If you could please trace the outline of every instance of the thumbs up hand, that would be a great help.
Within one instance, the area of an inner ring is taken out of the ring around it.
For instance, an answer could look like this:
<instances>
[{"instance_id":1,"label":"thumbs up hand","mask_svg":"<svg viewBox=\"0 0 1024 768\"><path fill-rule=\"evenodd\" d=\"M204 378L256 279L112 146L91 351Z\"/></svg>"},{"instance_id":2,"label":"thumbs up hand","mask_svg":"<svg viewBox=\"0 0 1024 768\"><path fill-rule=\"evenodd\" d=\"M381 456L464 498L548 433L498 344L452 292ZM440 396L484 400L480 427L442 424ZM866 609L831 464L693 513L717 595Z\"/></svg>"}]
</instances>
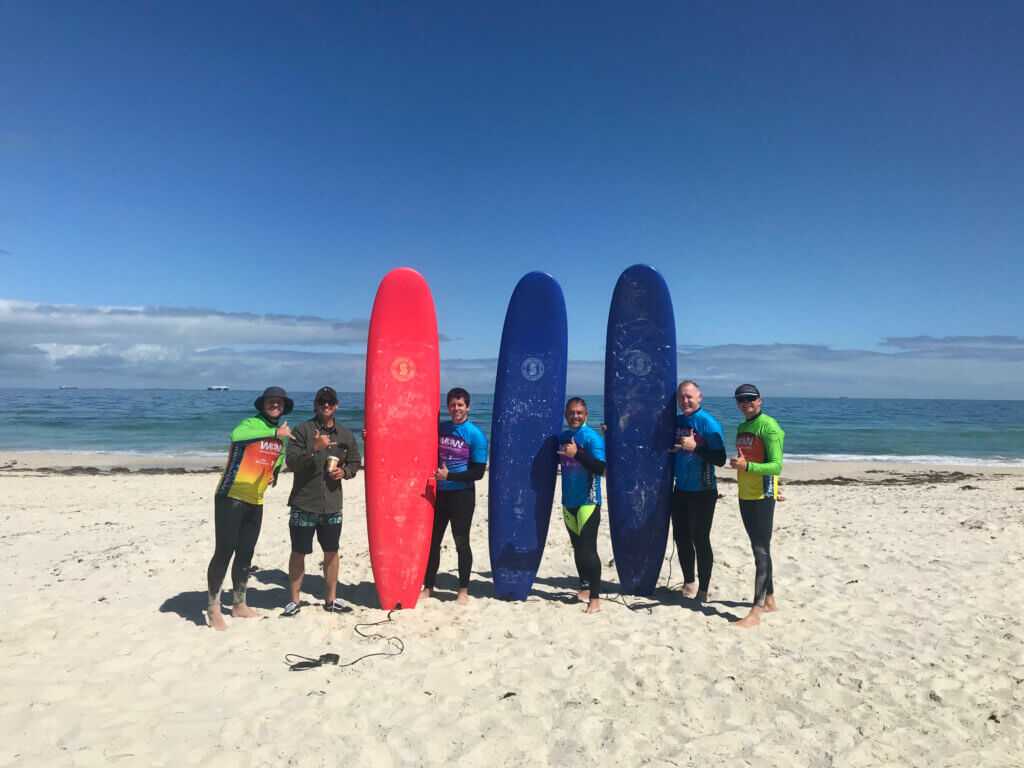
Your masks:
<instances>
[{"instance_id":1,"label":"thumbs up hand","mask_svg":"<svg viewBox=\"0 0 1024 768\"><path fill-rule=\"evenodd\" d=\"M729 463L731 468L742 471L746 471L748 467L748 461L743 455L741 450L737 447L737 455L730 458Z\"/></svg>"}]
</instances>

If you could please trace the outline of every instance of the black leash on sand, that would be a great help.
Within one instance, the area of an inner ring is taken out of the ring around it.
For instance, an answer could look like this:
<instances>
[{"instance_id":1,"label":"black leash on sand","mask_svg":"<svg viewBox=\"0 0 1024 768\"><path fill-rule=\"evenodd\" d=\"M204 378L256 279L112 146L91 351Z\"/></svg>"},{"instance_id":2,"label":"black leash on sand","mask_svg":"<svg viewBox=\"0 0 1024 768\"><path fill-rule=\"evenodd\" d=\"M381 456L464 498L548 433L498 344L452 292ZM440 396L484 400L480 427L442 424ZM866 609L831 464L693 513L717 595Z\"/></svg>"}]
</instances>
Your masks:
<instances>
[{"instance_id":1,"label":"black leash on sand","mask_svg":"<svg viewBox=\"0 0 1024 768\"><path fill-rule=\"evenodd\" d=\"M616 596L606 598L611 602L615 602L623 605L632 611L646 610L648 614L653 613L653 604L649 603L643 604L631 604L626 600L626 596L621 592Z\"/></svg>"},{"instance_id":2,"label":"black leash on sand","mask_svg":"<svg viewBox=\"0 0 1024 768\"><path fill-rule=\"evenodd\" d=\"M632 611L646 610L649 614L653 612L653 608L651 604L639 605L631 604L626 600L626 596L620 593L615 597L608 597L609 601L618 603L623 605ZM670 589L672 570L675 553L675 543L673 539L672 544L672 549L667 559L669 563L668 573L665 582L665 588Z\"/></svg>"},{"instance_id":3,"label":"black leash on sand","mask_svg":"<svg viewBox=\"0 0 1024 768\"><path fill-rule=\"evenodd\" d=\"M671 552L668 557L669 566L665 584L665 589L671 589L670 582L671 584L671 579L673 563L675 558L675 542L673 537Z\"/></svg>"},{"instance_id":4,"label":"black leash on sand","mask_svg":"<svg viewBox=\"0 0 1024 768\"><path fill-rule=\"evenodd\" d=\"M315 659L295 654L286 654L284 660L290 671L302 671L326 665L335 665L343 668L352 666L365 659L377 656L389 657L399 655L404 652L404 642L399 638L394 636L386 637L378 633L365 633L359 628L364 627L370 627L392 622L392 614L396 610L400 610L400 605L389 611L386 618L377 622L356 624L352 629L361 637L369 639L382 639L387 641L390 650L366 654L344 664L339 664L339 655L332 653L323 654Z\"/></svg>"}]
</instances>

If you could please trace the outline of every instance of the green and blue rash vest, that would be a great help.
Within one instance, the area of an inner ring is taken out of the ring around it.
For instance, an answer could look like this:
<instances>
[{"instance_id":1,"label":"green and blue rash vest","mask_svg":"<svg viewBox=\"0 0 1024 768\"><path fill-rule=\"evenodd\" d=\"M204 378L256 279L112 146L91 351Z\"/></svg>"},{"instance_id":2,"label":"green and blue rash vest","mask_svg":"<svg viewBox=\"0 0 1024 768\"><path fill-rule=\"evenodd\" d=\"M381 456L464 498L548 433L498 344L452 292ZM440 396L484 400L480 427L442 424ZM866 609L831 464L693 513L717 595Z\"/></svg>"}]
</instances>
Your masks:
<instances>
[{"instance_id":1,"label":"green and blue rash vest","mask_svg":"<svg viewBox=\"0 0 1024 768\"><path fill-rule=\"evenodd\" d=\"M742 422L737 428L736 444L737 452L748 460L747 471L738 471L737 478L740 500L755 500L778 497L778 477L781 471L783 460L783 444L785 433L774 419L762 413L753 419Z\"/></svg>"},{"instance_id":2,"label":"green and blue rash vest","mask_svg":"<svg viewBox=\"0 0 1024 768\"><path fill-rule=\"evenodd\" d=\"M233 498L254 505L262 505L264 492L269 484L277 475L285 455L284 450L286 439L276 437L277 426L260 415L246 419L239 423L232 432L228 461L217 488L216 496Z\"/></svg>"},{"instance_id":3,"label":"green and blue rash vest","mask_svg":"<svg viewBox=\"0 0 1024 768\"><path fill-rule=\"evenodd\" d=\"M486 464L488 448L487 440L482 430L468 421L456 426L450 420L439 425L438 432L438 468L446 467L451 475L466 472L472 464ZM443 491L473 488L473 481L446 480L437 482L437 489Z\"/></svg>"},{"instance_id":4,"label":"green and blue rash vest","mask_svg":"<svg viewBox=\"0 0 1024 768\"><path fill-rule=\"evenodd\" d=\"M678 450L674 456L674 471L676 487L682 491L700 491L716 488L715 463L711 460L714 454L725 464L724 432L719 422L702 408L688 416L681 413L676 414L676 445L685 436L692 434L697 444L696 450L692 451Z\"/></svg>"},{"instance_id":5,"label":"green and blue rash vest","mask_svg":"<svg viewBox=\"0 0 1024 768\"><path fill-rule=\"evenodd\" d=\"M571 458L559 455L561 471L562 505L567 508L601 504L600 475L590 472L576 457ZM594 430L584 423L578 430L565 430L560 437L560 452L564 450L570 439L574 439L578 450L593 459L606 462L604 439Z\"/></svg>"}]
</instances>

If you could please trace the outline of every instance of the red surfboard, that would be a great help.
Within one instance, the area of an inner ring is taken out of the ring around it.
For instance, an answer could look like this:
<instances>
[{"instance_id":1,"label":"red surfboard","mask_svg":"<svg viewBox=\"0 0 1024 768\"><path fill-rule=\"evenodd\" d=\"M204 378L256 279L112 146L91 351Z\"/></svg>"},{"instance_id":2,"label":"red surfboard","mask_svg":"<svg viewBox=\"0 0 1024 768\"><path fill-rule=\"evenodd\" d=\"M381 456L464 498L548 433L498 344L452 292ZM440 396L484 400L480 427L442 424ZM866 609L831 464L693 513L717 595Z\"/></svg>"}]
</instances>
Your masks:
<instances>
[{"instance_id":1,"label":"red surfboard","mask_svg":"<svg viewBox=\"0 0 1024 768\"><path fill-rule=\"evenodd\" d=\"M429 550L434 511L440 393L438 335L434 304L426 279L410 268L397 268L387 274L379 286L371 314L367 350L365 394L366 458L365 478L370 559L381 608L415 608L422 586Z\"/></svg>"}]
</instances>

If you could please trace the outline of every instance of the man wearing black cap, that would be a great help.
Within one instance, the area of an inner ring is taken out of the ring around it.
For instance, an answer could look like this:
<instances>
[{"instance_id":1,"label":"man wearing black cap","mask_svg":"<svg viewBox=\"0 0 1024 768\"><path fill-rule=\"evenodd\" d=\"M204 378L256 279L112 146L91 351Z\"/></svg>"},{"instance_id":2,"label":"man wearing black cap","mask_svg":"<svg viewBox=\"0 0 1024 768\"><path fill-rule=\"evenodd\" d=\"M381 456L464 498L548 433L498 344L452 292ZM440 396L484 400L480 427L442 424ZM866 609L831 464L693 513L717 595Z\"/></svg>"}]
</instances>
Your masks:
<instances>
[{"instance_id":1,"label":"man wearing black cap","mask_svg":"<svg viewBox=\"0 0 1024 768\"><path fill-rule=\"evenodd\" d=\"M221 632L227 628L220 606L220 589L230 561L234 558L231 570L233 589L232 618L247 618L258 616L246 603L246 588L252 558L262 523L263 496L268 485L275 485L284 454L285 445L292 432L285 421L278 424L280 418L293 410L293 402L281 387L269 387L253 403L259 415L241 421L232 432L228 461L215 493L215 552L209 564L207 573L209 594L208 615L211 627Z\"/></svg>"},{"instance_id":2,"label":"man wearing black cap","mask_svg":"<svg viewBox=\"0 0 1024 768\"><path fill-rule=\"evenodd\" d=\"M291 509L289 528L292 546L289 564L290 601L284 611L283 616L294 616L300 609L300 589L304 574L305 557L312 552L313 535L315 531L324 554L323 569L325 584L325 610L343 612L350 610L336 594L339 566L339 543L342 524L342 480L354 477L359 470L361 458L353 433L334 419L338 406L337 392L325 385L317 391L314 400L315 417L297 426L286 451L286 464L294 473L293 488L288 502Z\"/></svg>"},{"instance_id":3,"label":"man wearing black cap","mask_svg":"<svg viewBox=\"0 0 1024 768\"><path fill-rule=\"evenodd\" d=\"M730 467L738 472L737 479L741 516L752 546L756 568L754 598L750 613L733 625L748 628L759 624L761 613L777 611L774 594L772 564L770 550L775 502L778 497L779 479L783 461L783 442L785 434L776 421L761 412L762 399L757 387L751 384L743 384L735 390L736 403L746 420L737 427L736 455L729 460Z\"/></svg>"}]
</instances>

